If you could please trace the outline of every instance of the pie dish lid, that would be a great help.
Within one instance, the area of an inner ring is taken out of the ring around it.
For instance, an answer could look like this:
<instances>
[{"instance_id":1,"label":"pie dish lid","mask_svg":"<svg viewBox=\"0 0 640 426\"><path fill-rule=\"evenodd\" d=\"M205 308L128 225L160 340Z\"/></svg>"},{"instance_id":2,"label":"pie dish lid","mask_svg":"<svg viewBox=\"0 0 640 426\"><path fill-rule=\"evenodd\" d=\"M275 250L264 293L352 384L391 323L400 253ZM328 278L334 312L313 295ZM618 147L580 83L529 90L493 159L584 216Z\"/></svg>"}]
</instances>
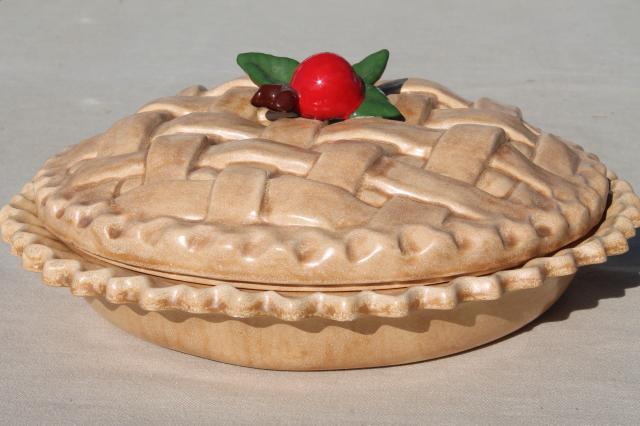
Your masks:
<instances>
[{"instance_id":1,"label":"pie dish lid","mask_svg":"<svg viewBox=\"0 0 640 426\"><path fill-rule=\"evenodd\" d=\"M357 288L381 289L447 281L456 276L486 274L520 265L533 258L551 253L583 237L601 221L610 187L605 165L577 145L537 129L523 121L520 110L483 98L472 103L428 80L410 78L386 84L389 100L404 114L405 122L374 118L355 118L335 123L299 118L268 119L267 109L253 107L249 101L257 88L249 79L241 78L209 90L195 85L174 96L153 101L99 135L86 140L49 160L33 180L37 212L48 230L73 249L95 259L153 275L210 285L230 280L238 287L255 288L351 290Z\"/></svg>"}]
</instances>

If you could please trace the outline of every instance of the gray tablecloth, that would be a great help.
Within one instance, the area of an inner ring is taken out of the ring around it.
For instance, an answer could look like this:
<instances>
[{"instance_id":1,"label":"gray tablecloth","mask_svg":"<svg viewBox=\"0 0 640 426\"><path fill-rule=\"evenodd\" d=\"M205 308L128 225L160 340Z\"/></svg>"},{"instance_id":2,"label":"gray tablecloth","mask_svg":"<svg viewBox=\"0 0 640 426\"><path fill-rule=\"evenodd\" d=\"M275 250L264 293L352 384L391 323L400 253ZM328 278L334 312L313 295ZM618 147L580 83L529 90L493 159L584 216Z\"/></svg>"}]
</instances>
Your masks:
<instances>
[{"instance_id":1,"label":"gray tablecloth","mask_svg":"<svg viewBox=\"0 0 640 426\"><path fill-rule=\"evenodd\" d=\"M640 190L639 140L640 134L640 3L636 1L477 1L349 2L339 1L197 2L155 1L49 2L0 0L0 200L4 203L23 186L46 159L66 146L100 131L152 98L171 94L191 84L215 85L242 73L235 64L235 54L252 49L300 58L322 50L336 51L354 61L384 46L393 52L386 77L420 76L441 82L471 100L484 95L522 107L528 121L584 145ZM470 352L430 362L391 368L342 372L292 373L261 371L221 364L173 352L133 338L96 316L82 299L71 297L66 290L42 287L38 274L24 272L4 244L0 250L0 423L199 423L508 424L640 424L640 241L635 239L631 253L582 270L564 297L539 320L507 339Z\"/></svg>"}]
</instances>

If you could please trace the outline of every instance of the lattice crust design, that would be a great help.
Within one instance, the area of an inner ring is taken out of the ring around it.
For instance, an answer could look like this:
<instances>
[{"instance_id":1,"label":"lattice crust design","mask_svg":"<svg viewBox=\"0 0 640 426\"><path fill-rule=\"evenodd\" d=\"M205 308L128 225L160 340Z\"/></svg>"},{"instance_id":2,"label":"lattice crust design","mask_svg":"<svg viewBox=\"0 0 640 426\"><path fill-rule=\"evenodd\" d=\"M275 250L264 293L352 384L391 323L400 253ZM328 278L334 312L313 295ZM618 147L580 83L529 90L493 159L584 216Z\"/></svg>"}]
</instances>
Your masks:
<instances>
[{"instance_id":1,"label":"lattice crust design","mask_svg":"<svg viewBox=\"0 0 640 426\"><path fill-rule=\"evenodd\" d=\"M48 161L33 181L38 214L50 231L67 244L98 259L154 274L188 281L214 284L219 280L233 280L239 287L256 288L272 285L291 289L326 286L337 289L366 284L369 288L395 288L418 283L441 282L462 274L482 274L519 265L534 257L553 252L585 235L601 220L610 186L605 166L579 146L533 128L522 120L520 110L483 98L472 104L433 82L409 78L391 99L406 117L406 123L367 117L332 124L299 118L268 121L264 109L256 109L248 103L256 87L247 79L238 79L208 91L202 86L191 87L174 96L151 102L104 133L80 143Z\"/></svg>"}]
</instances>

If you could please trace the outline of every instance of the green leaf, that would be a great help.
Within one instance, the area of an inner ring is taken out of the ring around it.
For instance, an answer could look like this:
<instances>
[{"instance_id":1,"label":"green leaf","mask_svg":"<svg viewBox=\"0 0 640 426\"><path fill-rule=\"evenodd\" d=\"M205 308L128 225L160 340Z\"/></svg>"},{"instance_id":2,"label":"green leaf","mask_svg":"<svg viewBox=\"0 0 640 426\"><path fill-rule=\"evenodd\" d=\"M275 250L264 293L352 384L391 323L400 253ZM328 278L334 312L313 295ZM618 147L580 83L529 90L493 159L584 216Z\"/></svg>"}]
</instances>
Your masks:
<instances>
[{"instance_id":1,"label":"green leaf","mask_svg":"<svg viewBox=\"0 0 640 426\"><path fill-rule=\"evenodd\" d=\"M404 121L404 118L400 112L388 99L383 92L371 84L367 84L365 90L365 98L357 109L351 114L350 118L361 117L379 117L387 119L400 120Z\"/></svg>"},{"instance_id":2,"label":"green leaf","mask_svg":"<svg viewBox=\"0 0 640 426\"><path fill-rule=\"evenodd\" d=\"M299 62L293 59L285 57L280 57L262 53L252 52L242 53L237 56L237 63L248 75L253 82L257 85L268 84L289 84L291 80L293 73L299 64Z\"/></svg>"},{"instance_id":3,"label":"green leaf","mask_svg":"<svg viewBox=\"0 0 640 426\"><path fill-rule=\"evenodd\" d=\"M380 79L386 67L389 56L389 52L386 48L372 54L371 54L353 66L354 71L360 76L365 83L373 84Z\"/></svg>"}]
</instances>

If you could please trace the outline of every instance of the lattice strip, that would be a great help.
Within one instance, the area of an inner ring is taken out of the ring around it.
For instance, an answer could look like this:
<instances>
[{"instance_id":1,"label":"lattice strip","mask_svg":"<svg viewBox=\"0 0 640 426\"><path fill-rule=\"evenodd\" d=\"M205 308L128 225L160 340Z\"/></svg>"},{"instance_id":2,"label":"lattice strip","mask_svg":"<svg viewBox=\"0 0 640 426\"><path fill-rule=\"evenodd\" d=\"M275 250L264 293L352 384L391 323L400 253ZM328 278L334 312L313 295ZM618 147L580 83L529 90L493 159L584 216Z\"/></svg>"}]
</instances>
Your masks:
<instances>
[{"instance_id":1,"label":"lattice strip","mask_svg":"<svg viewBox=\"0 0 640 426\"><path fill-rule=\"evenodd\" d=\"M406 93L388 95L389 100L395 105L405 118L405 124L420 125L426 120L432 109L436 108L438 102L436 97L430 94Z\"/></svg>"},{"instance_id":2,"label":"lattice strip","mask_svg":"<svg viewBox=\"0 0 640 426\"><path fill-rule=\"evenodd\" d=\"M258 116L258 109L251 104L250 101L256 91L256 87L235 87L230 89L218 97L214 98L214 101L208 110L209 112L226 111L235 112L239 116L249 120L256 121Z\"/></svg>"},{"instance_id":3,"label":"lattice strip","mask_svg":"<svg viewBox=\"0 0 640 426\"><path fill-rule=\"evenodd\" d=\"M381 142L397 147L400 153L420 157L428 157L431 149L443 132L426 128L388 120L382 120L374 118L360 118L333 124L322 129L315 144L327 143L339 140L364 140L377 143Z\"/></svg>"},{"instance_id":4,"label":"lattice strip","mask_svg":"<svg viewBox=\"0 0 640 426\"><path fill-rule=\"evenodd\" d=\"M376 209L355 198L348 192L340 188L327 184L289 175L285 175L270 180L267 190L263 212L264 219L272 224L283 226L311 226L329 229L337 229L366 223L375 213Z\"/></svg>"},{"instance_id":5,"label":"lattice strip","mask_svg":"<svg viewBox=\"0 0 640 426\"><path fill-rule=\"evenodd\" d=\"M509 145L503 145L498 150L494 156L489 160L489 164L500 171L525 183L549 199L556 196L562 201L575 200L575 190L570 184L559 177L531 163L518 151Z\"/></svg>"},{"instance_id":6,"label":"lattice strip","mask_svg":"<svg viewBox=\"0 0 640 426\"><path fill-rule=\"evenodd\" d=\"M187 134L176 134L155 138L148 151L146 160L145 173L145 184L165 180L185 180L196 157L207 144L207 140L205 136L201 135Z\"/></svg>"},{"instance_id":7,"label":"lattice strip","mask_svg":"<svg viewBox=\"0 0 640 426\"><path fill-rule=\"evenodd\" d=\"M222 84L211 89L202 94L202 96L219 96L234 88L241 87L245 87L257 89L255 85L250 79L246 77L235 79Z\"/></svg>"},{"instance_id":8,"label":"lattice strip","mask_svg":"<svg viewBox=\"0 0 640 426\"><path fill-rule=\"evenodd\" d=\"M439 109L432 112L424 124L430 128L443 129L447 129L459 124L474 124L494 126L502 128L506 132L510 139L533 146L535 146L537 136L524 126L521 120L512 115L493 110L481 110L468 108L470 109Z\"/></svg>"},{"instance_id":9,"label":"lattice strip","mask_svg":"<svg viewBox=\"0 0 640 426\"><path fill-rule=\"evenodd\" d=\"M518 119L522 119L522 115L521 110L517 107L503 104L491 99L484 97L477 99L473 104L471 108L477 109L492 110L500 112L504 114L509 114L514 116L518 118Z\"/></svg>"},{"instance_id":10,"label":"lattice strip","mask_svg":"<svg viewBox=\"0 0 640 426\"><path fill-rule=\"evenodd\" d=\"M187 87L183 89L179 92L178 91L177 96L200 96L204 94L207 90L208 89L204 86L200 85L193 85Z\"/></svg>"},{"instance_id":11,"label":"lattice strip","mask_svg":"<svg viewBox=\"0 0 640 426\"><path fill-rule=\"evenodd\" d=\"M317 153L300 149L295 147L260 139L247 139L245 140L233 141L211 146L200 156L197 163L198 167L212 167L219 170L232 164L243 163L255 163L263 165L271 170L298 175L306 175L309 171L318 157Z\"/></svg>"},{"instance_id":12,"label":"lattice strip","mask_svg":"<svg viewBox=\"0 0 640 426\"><path fill-rule=\"evenodd\" d=\"M216 102L218 98L194 96L173 96L171 97L166 97L155 100L145 105L137 111L140 112L138 113L156 111L166 111L172 114L173 116L178 117L197 112L207 112Z\"/></svg>"},{"instance_id":13,"label":"lattice strip","mask_svg":"<svg viewBox=\"0 0 640 426\"><path fill-rule=\"evenodd\" d=\"M486 168L477 180L476 185L481 190L499 198L507 197L513 189L516 183L515 180L491 168Z\"/></svg>"},{"instance_id":14,"label":"lattice strip","mask_svg":"<svg viewBox=\"0 0 640 426\"><path fill-rule=\"evenodd\" d=\"M237 115L226 112L195 112L190 114L177 118L158 127L155 134L156 137L166 135L181 133L193 133L202 134L216 141L222 141L255 138L257 138L263 130L263 126L253 121L242 118Z\"/></svg>"},{"instance_id":15,"label":"lattice strip","mask_svg":"<svg viewBox=\"0 0 640 426\"><path fill-rule=\"evenodd\" d=\"M486 161L499 146L507 141L504 131L496 127L473 125L456 125L447 131L441 138L431 153L425 169L437 173L471 184L474 184L484 168ZM464 167L459 166L464 163Z\"/></svg>"},{"instance_id":16,"label":"lattice strip","mask_svg":"<svg viewBox=\"0 0 640 426\"><path fill-rule=\"evenodd\" d=\"M229 166L218 175L212 186L206 222L220 222L228 224L247 224L256 222L259 218L263 198L268 177L268 172L263 169L239 166Z\"/></svg>"},{"instance_id":17,"label":"lattice strip","mask_svg":"<svg viewBox=\"0 0 640 426\"><path fill-rule=\"evenodd\" d=\"M394 196L381 207L369 223L369 225L377 229L392 229L398 225L408 224L413 225L427 225L436 227L440 227L450 212L447 208L437 205L421 203L405 196Z\"/></svg>"},{"instance_id":18,"label":"lattice strip","mask_svg":"<svg viewBox=\"0 0 640 426\"><path fill-rule=\"evenodd\" d=\"M428 93L436 96L438 103L438 107L443 108L469 108L470 102L450 91L450 90L439 84L425 79L413 78L408 78L401 88L401 93Z\"/></svg>"},{"instance_id":19,"label":"lattice strip","mask_svg":"<svg viewBox=\"0 0 640 426\"><path fill-rule=\"evenodd\" d=\"M144 174L145 154L143 150L138 152L130 153L112 157L97 158L88 162L82 162L77 164L72 173L69 183L72 186L84 185L97 182L108 179L119 178L124 176L139 175Z\"/></svg>"},{"instance_id":20,"label":"lattice strip","mask_svg":"<svg viewBox=\"0 0 640 426\"><path fill-rule=\"evenodd\" d=\"M312 180L323 182L342 188L354 194L361 183L363 174L370 165L383 154L383 150L375 145L359 142L345 141L322 145L316 148L322 153L309 173L307 177Z\"/></svg>"},{"instance_id":21,"label":"lattice strip","mask_svg":"<svg viewBox=\"0 0 640 426\"><path fill-rule=\"evenodd\" d=\"M539 166L551 172L564 177L572 177L575 173L580 162L578 155L565 144L552 135L544 133L539 138L533 159L533 162Z\"/></svg>"},{"instance_id":22,"label":"lattice strip","mask_svg":"<svg viewBox=\"0 0 640 426\"><path fill-rule=\"evenodd\" d=\"M517 218L522 221L528 214L527 209L494 197L474 187L456 180L385 158L381 159L369 169L365 175L363 186L382 193L392 195L403 195L424 202L444 206L455 214L472 219L481 220L497 215Z\"/></svg>"},{"instance_id":23,"label":"lattice strip","mask_svg":"<svg viewBox=\"0 0 640 426\"><path fill-rule=\"evenodd\" d=\"M207 201L211 186L211 181L193 181L171 180L158 182L137 187L119 196L115 201L117 206L142 220L165 216L172 216L192 221L204 219L207 212ZM144 200L143 204L140 200Z\"/></svg>"},{"instance_id":24,"label":"lattice strip","mask_svg":"<svg viewBox=\"0 0 640 426\"><path fill-rule=\"evenodd\" d=\"M100 140L98 152L98 157L112 156L129 153L136 152L146 147L154 130L162 123L173 118L169 113L155 111L153 112L144 112L132 115L117 122L106 132L99 136Z\"/></svg>"},{"instance_id":25,"label":"lattice strip","mask_svg":"<svg viewBox=\"0 0 640 426\"><path fill-rule=\"evenodd\" d=\"M261 138L276 141L284 144L291 145L302 148L308 148L312 146L317 135L321 128L325 126L324 122L317 120L313 120L301 118L293 119L283 118L271 123L262 131Z\"/></svg>"},{"instance_id":26,"label":"lattice strip","mask_svg":"<svg viewBox=\"0 0 640 426\"><path fill-rule=\"evenodd\" d=\"M102 141L101 135L97 135L87 139L78 144L69 147L59 154L46 161L45 167L38 172L35 178L35 181L43 173L48 173L55 174L57 168L65 171L82 161L91 159L97 157Z\"/></svg>"}]
</instances>

